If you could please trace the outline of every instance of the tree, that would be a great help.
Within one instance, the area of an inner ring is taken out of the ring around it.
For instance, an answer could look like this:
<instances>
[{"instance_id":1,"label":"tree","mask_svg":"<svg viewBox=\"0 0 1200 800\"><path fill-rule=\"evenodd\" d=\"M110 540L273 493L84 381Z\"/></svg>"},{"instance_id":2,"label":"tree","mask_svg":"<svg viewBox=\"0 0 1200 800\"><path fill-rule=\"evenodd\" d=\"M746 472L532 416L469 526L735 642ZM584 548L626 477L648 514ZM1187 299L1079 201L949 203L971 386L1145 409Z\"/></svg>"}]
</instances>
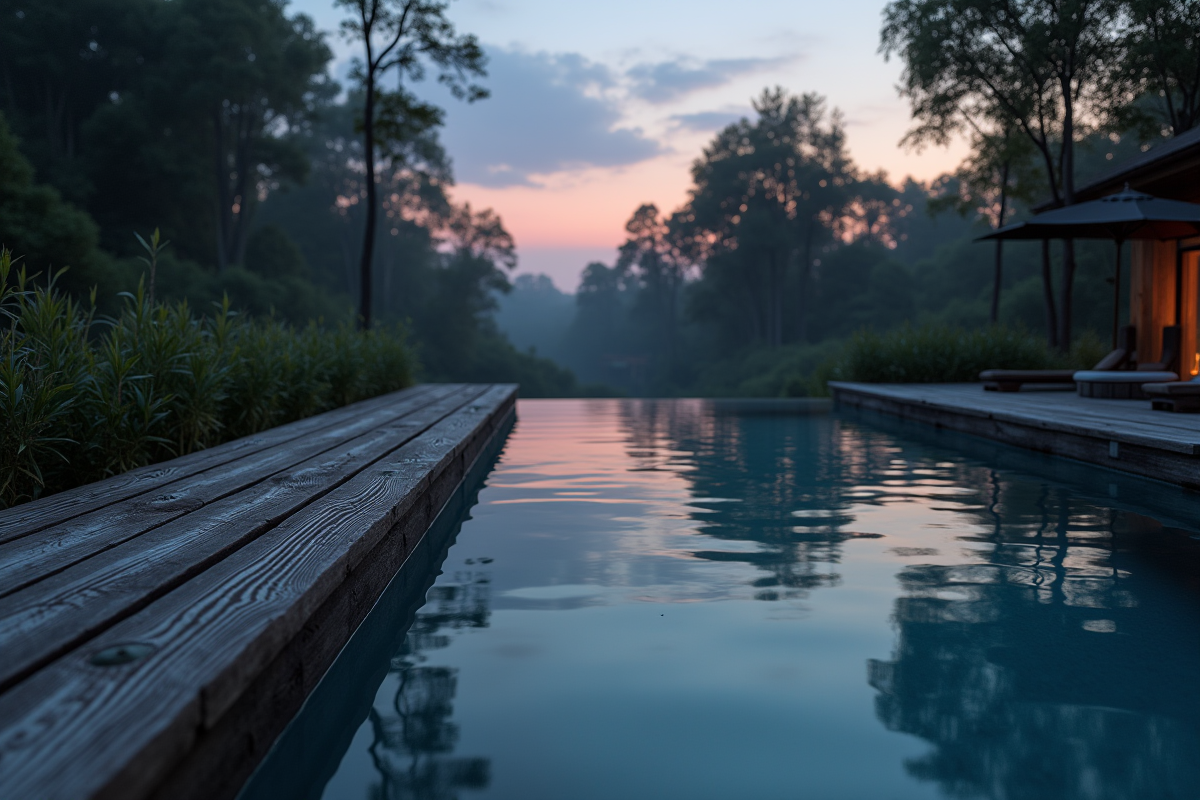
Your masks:
<instances>
[{"instance_id":1,"label":"tree","mask_svg":"<svg viewBox=\"0 0 1200 800\"><path fill-rule=\"evenodd\" d=\"M831 236L852 198L850 190L855 181L853 166L844 151L844 136L839 113L827 114L824 99L815 94L792 96L778 88L766 91L753 103L759 118L753 122L744 118L721 131L691 168L694 185L687 208L679 212L680 222L694 226L693 240L708 242L704 260L718 259L728 265L739 262L754 337L775 348L783 343L787 277L794 262L800 261L800 297L795 305L799 310L801 332L813 253L822 239Z\"/></svg>"},{"instance_id":2,"label":"tree","mask_svg":"<svg viewBox=\"0 0 1200 800\"><path fill-rule=\"evenodd\" d=\"M680 289L692 262L687 253L686 228L675 218L661 218L658 208L653 204L642 204L633 214L625 226L628 238L620 247L616 267L619 272L629 274L637 280L648 299L645 310L650 318L655 340L654 346L660 356L665 374L670 377L674 364Z\"/></svg>"},{"instance_id":3,"label":"tree","mask_svg":"<svg viewBox=\"0 0 1200 800\"><path fill-rule=\"evenodd\" d=\"M72 202L83 203L95 189L87 177L83 131L92 114L135 81L146 60L145 44L154 38L161 16L155 0L58 0L54 3L11 1L0 5L0 103L15 133L22 138L26 154L35 166L40 180L50 183Z\"/></svg>"},{"instance_id":4,"label":"tree","mask_svg":"<svg viewBox=\"0 0 1200 800\"><path fill-rule=\"evenodd\" d=\"M284 14L285 0L182 0L170 72L166 73L172 92L186 85L186 106L203 117L202 126L208 131L215 208L216 264L219 272L243 259L252 216L259 194L282 179L303 180L307 171L307 160L291 134L308 122L315 98L329 96L333 91L324 70L332 55L310 18L300 14L290 18Z\"/></svg>"},{"instance_id":5,"label":"tree","mask_svg":"<svg viewBox=\"0 0 1200 800\"><path fill-rule=\"evenodd\" d=\"M956 171L957 184L953 193L930 201L930 210L935 213L946 207L954 208L960 215L978 217L995 230L1003 227L1015 202L1031 203L1038 182L1033 174L1032 151L1027 138L1011 127L998 133L973 132L970 154ZM995 247L992 294L989 318L992 324L998 323L1003 274L1003 240L995 240ZM1053 331L1056 314L1052 295L1048 295L1047 318Z\"/></svg>"},{"instance_id":6,"label":"tree","mask_svg":"<svg viewBox=\"0 0 1200 800\"><path fill-rule=\"evenodd\" d=\"M55 188L35 183L33 168L19 151L16 137L11 134L4 117L0 114L0 247L10 250L32 274L40 273L44 279L65 268L71 268L61 285L77 292L87 292L89 280L97 279L96 270L106 268L108 260L97 250L97 232L95 224L86 213L64 202Z\"/></svg>"},{"instance_id":7,"label":"tree","mask_svg":"<svg viewBox=\"0 0 1200 800\"><path fill-rule=\"evenodd\" d=\"M21 136L40 180L55 185L66 198L86 208L100 225L102 245L116 253L133 249L132 231L161 227L183 257L222 267L240 261L257 201L285 179L302 180L308 162L294 141L317 106L331 98L334 87L324 71L331 54L310 20L302 15L286 16L284 0L64 0L54 3L18 2L4 5L0 38L0 101Z\"/></svg>"},{"instance_id":8,"label":"tree","mask_svg":"<svg viewBox=\"0 0 1200 800\"><path fill-rule=\"evenodd\" d=\"M470 365L477 359L486 340L499 337L490 316L497 306L496 296L512 290L506 272L516 267L515 244L498 216L489 209L475 213L468 204L452 209L434 241L441 246L425 264L422 282L410 282L410 302L407 314L429 369L441 377L468 375Z\"/></svg>"},{"instance_id":9,"label":"tree","mask_svg":"<svg viewBox=\"0 0 1200 800\"><path fill-rule=\"evenodd\" d=\"M1126 82L1125 92L1134 95L1145 93L1160 108L1156 119L1150 119L1142 112L1142 104L1131 105L1133 122L1156 122L1176 136L1200 124L1200 3L1195 0L1126 0L1125 7L1130 25L1124 44L1122 69L1115 75L1119 82Z\"/></svg>"},{"instance_id":10,"label":"tree","mask_svg":"<svg viewBox=\"0 0 1200 800\"><path fill-rule=\"evenodd\" d=\"M944 143L968 126L987 132L1014 127L1026 137L1042 159L1052 203L1069 205L1075 201L1075 144L1081 136L1112 119L1129 98L1111 94L1108 74L1120 52L1118 30L1121 10L1115 0L896 0L886 7L880 47L886 58L897 53L905 63L900 92L910 100L917 124L905 138L912 144ZM1064 349L1070 348L1072 291L1075 265L1073 242L1066 240L1059 310L1057 344Z\"/></svg>"},{"instance_id":11,"label":"tree","mask_svg":"<svg viewBox=\"0 0 1200 800\"><path fill-rule=\"evenodd\" d=\"M337 5L348 9L352 16L341 24L344 35L362 44L364 56L356 61L354 76L363 90L362 130L366 196L365 228L360 263L360 314L362 327L370 327L372 307L372 271L377 219L376 158L380 155L403 158L403 146L406 141L442 124L442 112L437 107L419 100L403 86L403 80L422 81L430 64L437 70L439 82L448 87L454 97L471 102L487 97L486 89L471 82L473 77L486 75L486 59L474 35L459 35L445 14L449 2L438 0L337 0ZM396 77L397 88L385 89L382 81L391 74Z\"/></svg>"}]
</instances>

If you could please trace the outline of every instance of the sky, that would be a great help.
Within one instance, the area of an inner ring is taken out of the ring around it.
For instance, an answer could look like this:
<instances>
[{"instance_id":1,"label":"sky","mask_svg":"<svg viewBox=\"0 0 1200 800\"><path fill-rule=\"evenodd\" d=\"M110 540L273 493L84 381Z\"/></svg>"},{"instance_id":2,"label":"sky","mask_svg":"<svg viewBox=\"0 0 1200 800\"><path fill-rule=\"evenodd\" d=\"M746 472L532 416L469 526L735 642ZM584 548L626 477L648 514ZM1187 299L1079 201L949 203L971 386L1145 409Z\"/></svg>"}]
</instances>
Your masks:
<instances>
[{"instance_id":1,"label":"sky","mask_svg":"<svg viewBox=\"0 0 1200 800\"><path fill-rule=\"evenodd\" d=\"M752 113L750 101L766 87L781 86L792 93L818 92L844 114L849 153L863 171L885 170L895 184L909 176L926 181L957 166L967 152L964 144L913 152L898 145L910 123L908 104L895 91L902 65L877 53L883 0L627 0L455 0L448 14L460 32L475 33L487 52L489 99L468 105L433 87L421 91L447 109L442 139L455 165L454 201L497 210L518 244L519 273L545 273L564 291L574 291L582 268L591 260L611 263L624 236L624 223L638 205L651 201L668 213L686 201L690 165L721 126ZM356 48L335 33L343 12L329 0L292 0L290 10L305 12L327 31L336 55L335 75L344 76Z\"/></svg>"}]
</instances>

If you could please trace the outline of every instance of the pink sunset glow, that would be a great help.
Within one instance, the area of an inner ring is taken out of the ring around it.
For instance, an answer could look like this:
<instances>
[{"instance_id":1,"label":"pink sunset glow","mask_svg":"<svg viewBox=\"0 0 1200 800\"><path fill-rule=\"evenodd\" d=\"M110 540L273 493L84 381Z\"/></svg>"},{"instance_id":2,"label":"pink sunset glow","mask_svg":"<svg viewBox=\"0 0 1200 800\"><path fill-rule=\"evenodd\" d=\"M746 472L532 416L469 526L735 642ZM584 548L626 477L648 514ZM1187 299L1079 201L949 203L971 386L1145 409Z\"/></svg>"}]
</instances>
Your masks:
<instances>
[{"instance_id":1,"label":"pink sunset glow","mask_svg":"<svg viewBox=\"0 0 1200 800\"><path fill-rule=\"evenodd\" d=\"M427 82L418 87L447 111L442 139L453 161L457 182L453 197L478 209L493 207L516 240L520 262L517 272L547 273L562 290L573 291L588 260L612 261L624 235L624 223L640 204L650 202L668 213L686 201L692 162L721 127L752 112L751 102L765 87L780 86L794 93L817 92L842 113L851 157L863 172L884 171L896 185L910 176L925 182L955 168L967 151L961 144L911 153L898 145L910 125L908 105L896 92L901 66L877 53L883 0L845 0L835 6L818 0L747 0L734 11L710 0L662 0L649 4L635 0L614 0L602 5L566 4L549 0L457 0L449 10L459 28L477 35L487 51L489 99L467 106ZM335 31L341 15L324 0L293 0L293 8L311 14L326 31ZM344 74L355 51L334 34L339 74Z\"/></svg>"}]
</instances>

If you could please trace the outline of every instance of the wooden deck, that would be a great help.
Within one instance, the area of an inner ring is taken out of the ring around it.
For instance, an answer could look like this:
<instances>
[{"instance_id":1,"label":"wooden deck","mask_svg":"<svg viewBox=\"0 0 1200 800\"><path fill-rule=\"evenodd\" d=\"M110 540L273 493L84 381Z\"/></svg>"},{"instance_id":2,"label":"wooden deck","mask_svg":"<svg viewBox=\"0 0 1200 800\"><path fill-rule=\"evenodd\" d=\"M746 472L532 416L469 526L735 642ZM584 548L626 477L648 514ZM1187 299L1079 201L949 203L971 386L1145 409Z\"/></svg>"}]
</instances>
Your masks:
<instances>
[{"instance_id":1,"label":"wooden deck","mask_svg":"<svg viewBox=\"0 0 1200 800\"><path fill-rule=\"evenodd\" d=\"M875 411L944 428L955 430L1168 482L1191 489L1200 489L1200 415L1152 411L1148 401L1081 398L1073 392L1053 391L985 392L979 384L868 384L833 382L829 383L836 405Z\"/></svg>"},{"instance_id":2,"label":"wooden deck","mask_svg":"<svg viewBox=\"0 0 1200 800\"><path fill-rule=\"evenodd\" d=\"M234 795L380 595L482 452L505 432L515 415L516 386L440 385L417 386L0 513L0 798L220 798Z\"/></svg>"}]
</instances>

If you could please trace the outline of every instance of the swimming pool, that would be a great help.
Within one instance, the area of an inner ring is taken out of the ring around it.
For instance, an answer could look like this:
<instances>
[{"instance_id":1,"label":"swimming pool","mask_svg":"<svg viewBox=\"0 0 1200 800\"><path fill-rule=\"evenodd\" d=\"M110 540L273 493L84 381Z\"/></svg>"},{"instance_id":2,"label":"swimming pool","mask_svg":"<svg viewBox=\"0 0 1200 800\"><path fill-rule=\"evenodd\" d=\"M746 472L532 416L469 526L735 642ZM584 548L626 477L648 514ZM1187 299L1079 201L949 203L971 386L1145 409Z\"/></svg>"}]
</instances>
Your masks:
<instances>
[{"instance_id":1,"label":"swimming pool","mask_svg":"<svg viewBox=\"0 0 1200 800\"><path fill-rule=\"evenodd\" d=\"M519 403L519 421L482 488L427 538L244 791L244 797L383 798L1195 798L1200 779L1200 504L1183 490L968 438L904 428L865 416L737 414L703 401L533 400Z\"/></svg>"}]
</instances>

